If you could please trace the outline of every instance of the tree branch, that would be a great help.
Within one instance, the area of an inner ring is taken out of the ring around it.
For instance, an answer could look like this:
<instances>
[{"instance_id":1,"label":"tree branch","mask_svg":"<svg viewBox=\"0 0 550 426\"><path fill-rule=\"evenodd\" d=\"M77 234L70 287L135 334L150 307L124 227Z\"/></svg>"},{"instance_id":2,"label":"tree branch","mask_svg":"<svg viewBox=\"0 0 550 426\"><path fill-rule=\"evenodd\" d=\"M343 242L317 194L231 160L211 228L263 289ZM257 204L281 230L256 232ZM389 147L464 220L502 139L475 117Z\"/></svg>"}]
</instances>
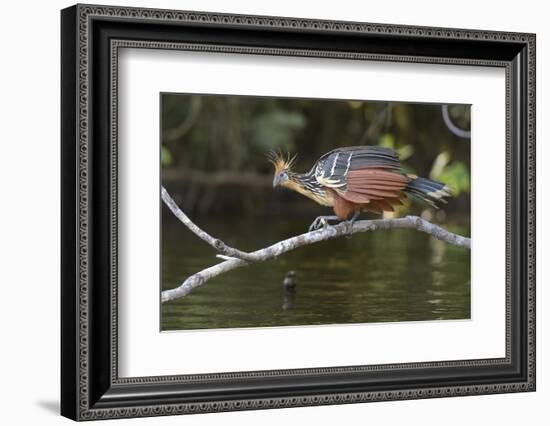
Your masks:
<instances>
[{"instance_id":1,"label":"tree branch","mask_svg":"<svg viewBox=\"0 0 550 426\"><path fill-rule=\"evenodd\" d=\"M468 139L471 137L471 132L469 131L458 128L452 121L450 117L449 110L449 105L442 105L442 116L445 124L450 132L456 136L461 138Z\"/></svg>"},{"instance_id":2,"label":"tree branch","mask_svg":"<svg viewBox=\"0 0 550 426\"><path fill-rule=\"evenodd\" d=\"M300 247L348 235L350 231L348 223L344 222L318 230L309 232L283 240L265 248L249 253L244 252L226 245L224 242L211 236L196 225L182 212L166 190L162 188L161 194L164 202L181 222L200 238L221 253L218 257L222 258L224 261L194 274L186 279L179 287L163 291L161 295L162 303L186 296L194 289L209 280L221 274L254 262L261 262L276 258L282 254ZM351 233L355 233L387 229L402 228L410 228L429 234L438 239L453 245L469 249L471 245L471 239L450 232L417 216L408 216L403 218L367 220L356 221L351 228Z\"/></svg>"},{"instance_id":3,"label":"tree branch","mask_svg":"<svg viewBox=\"0 0 550 426\"><path fill-rule=\"evenodd\" d=\"M219 239L213 237L192 222L189 218L179 207L163 186L161 189L161 195L162 199L172 212L187 228L204 241L218 251L231 258L238 258L249 261L254 261L248 253L239 250L226 245L224 242Z\"/></svg>"}]
</instances>

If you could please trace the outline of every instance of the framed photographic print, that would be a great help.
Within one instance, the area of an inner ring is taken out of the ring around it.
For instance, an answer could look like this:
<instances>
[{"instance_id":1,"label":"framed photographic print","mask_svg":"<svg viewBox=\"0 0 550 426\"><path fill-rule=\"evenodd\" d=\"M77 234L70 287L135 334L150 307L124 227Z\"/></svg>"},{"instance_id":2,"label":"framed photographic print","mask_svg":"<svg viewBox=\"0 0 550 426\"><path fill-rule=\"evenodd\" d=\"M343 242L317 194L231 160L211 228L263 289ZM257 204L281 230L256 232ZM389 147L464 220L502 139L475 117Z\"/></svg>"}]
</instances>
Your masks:
<instances>
[{"instance_id":1,"label":"framed photographic print","mask_svg":"<svg viewBox=\"0 0 550 426\"><path fill-rule=\"evenodd\" d=\"M77 420L131 417L528 391L535 388L535 35L527 34L87 5L77 5L61 11L62 45L62 415Z\"/></svg>"}]
</instances>

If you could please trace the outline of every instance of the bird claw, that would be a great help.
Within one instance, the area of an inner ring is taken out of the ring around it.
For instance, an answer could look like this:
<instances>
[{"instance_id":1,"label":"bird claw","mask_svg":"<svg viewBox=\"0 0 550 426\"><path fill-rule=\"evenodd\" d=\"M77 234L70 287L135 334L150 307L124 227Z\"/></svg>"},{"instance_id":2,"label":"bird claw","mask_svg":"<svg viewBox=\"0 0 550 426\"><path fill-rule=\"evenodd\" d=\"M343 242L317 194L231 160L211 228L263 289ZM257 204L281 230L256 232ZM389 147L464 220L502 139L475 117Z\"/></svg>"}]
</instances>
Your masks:
<instances>
[{"instance_id":1,"label":"bird claw","mask_svg":"<svg viewBox=\"0 0 550 426\"><path fill-rule=\"evenodd\" d=\"M311 232L322 228L326 228L327 225L328 227L328 222L323 216L319 216L313 221L309 228L309 232Z\"/></svg>"},{"instance_id":2,"label":"bird claw","mask_svg":"<svg viewBox=\"0 0 550 426\"><path fill-rule=\"evenodd\" d=\"M309 232L321 229L326 229L329 225L327 218L324 216L318 216L312 223L309 228Z\"/></svg>"}]
</instances>

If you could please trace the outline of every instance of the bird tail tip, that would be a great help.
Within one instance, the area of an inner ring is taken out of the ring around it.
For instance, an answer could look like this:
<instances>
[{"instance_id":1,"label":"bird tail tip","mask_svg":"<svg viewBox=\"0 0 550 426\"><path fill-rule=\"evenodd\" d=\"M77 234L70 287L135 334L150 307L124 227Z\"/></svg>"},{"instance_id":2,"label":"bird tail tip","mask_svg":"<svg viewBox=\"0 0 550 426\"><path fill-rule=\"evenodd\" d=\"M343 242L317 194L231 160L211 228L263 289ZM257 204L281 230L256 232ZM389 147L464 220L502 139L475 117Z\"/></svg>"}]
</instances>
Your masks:
<instances>
[{"instance_id":1,"label":"bird tail tip","mask_svg":"<svg viewBox=\"0 0 550 426\"><path fill-rule=\"evenodd\" d=\"M438 203L447 204L446 198L453 196L453 190L446 184L429 179L414 176L410 176L411 180L404 191L409 195L426 203L435 208L438 208Z\"/></svg>"}]
</instances>

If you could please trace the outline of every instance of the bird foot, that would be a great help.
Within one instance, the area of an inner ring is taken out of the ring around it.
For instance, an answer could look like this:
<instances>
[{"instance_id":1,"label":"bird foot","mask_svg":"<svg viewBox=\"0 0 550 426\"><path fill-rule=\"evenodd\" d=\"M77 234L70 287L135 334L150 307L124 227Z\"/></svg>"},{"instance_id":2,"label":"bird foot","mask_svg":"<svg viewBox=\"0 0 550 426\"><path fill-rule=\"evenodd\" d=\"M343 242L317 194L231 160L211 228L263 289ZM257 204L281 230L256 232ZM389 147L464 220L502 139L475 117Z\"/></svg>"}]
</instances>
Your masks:
<instances>
[{"instance_id":1,"label":"bird foot","mask_svg":"<svg viewBox=\"0 0 550 426\"><path fill-rule=\"evenodd\" d=\"M309 232L314 231L320 229L325 229L330 225L329 222L331 220L338 220L340 219L336 216L318 216L312 223L309 228Z\"/></svg>"}]
</instances>

